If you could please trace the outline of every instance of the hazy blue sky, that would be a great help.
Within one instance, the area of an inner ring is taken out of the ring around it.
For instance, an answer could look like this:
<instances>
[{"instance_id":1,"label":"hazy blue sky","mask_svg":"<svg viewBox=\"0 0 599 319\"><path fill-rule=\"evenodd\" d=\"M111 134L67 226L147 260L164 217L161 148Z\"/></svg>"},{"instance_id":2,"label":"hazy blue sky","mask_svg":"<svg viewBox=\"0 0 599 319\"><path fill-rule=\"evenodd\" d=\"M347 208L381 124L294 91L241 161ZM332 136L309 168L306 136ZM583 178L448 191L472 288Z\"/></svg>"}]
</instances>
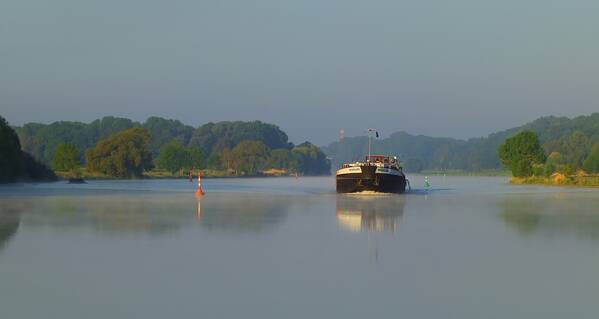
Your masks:
<instances>
[{"instance_id":1,"label":"hazy blue sky","mask_svg":"<svg viewBox=\"0 0 599 319\"><path fill-rule=\"evenodd\" d=\"M321 144L336 139L340 128L345 128L347 135L361 134L366 127L378 127L384 136L398 130L437 136L471 137L518 125L543 115L579 115L599 111L599 0L552 1L548 0L424 0L414 1L388 0L255 0L216 1L186 0L1 0L0 5L0 113L14 124L33 121L77 120L88 121L106 115L124 116L139 120L155 115L178 119L195 126L209 121L258 119L280 125L296 143L308 139Z\"/></svg>"}]
</instances>

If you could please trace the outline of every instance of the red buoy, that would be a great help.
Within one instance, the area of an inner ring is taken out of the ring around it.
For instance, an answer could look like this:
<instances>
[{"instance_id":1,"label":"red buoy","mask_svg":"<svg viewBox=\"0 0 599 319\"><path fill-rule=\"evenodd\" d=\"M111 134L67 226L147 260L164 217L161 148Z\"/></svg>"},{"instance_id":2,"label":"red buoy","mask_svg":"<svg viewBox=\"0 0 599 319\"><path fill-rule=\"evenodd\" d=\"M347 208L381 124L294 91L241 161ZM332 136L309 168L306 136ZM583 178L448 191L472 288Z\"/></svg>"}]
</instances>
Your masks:
<instances>
[{"instance_id":1,"label":"red buoy","mask_svg":"<svg viewBox=\"0 0 599 319\"><path fill-rule=\"evenodd\" d=\"M195 194L195 195L199 197L199 196L203 196L205 194L201 187L201 173L198 173L198 185L197 190Z\"/></svg>"}]
</instances>

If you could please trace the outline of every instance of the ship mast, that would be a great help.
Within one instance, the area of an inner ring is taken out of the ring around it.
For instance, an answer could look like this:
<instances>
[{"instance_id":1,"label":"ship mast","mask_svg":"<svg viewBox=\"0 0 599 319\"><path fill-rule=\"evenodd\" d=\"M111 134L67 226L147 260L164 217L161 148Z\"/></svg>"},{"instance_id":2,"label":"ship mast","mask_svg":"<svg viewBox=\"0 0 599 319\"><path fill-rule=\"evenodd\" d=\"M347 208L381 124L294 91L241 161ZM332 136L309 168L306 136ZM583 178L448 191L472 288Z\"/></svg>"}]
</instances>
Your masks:
<instances>
[{"instance_id":1,"label":"ship mast","mask_svg":"<svg viewBox=\"0 0 599 319\"><path fill-rule=\"evenodd\" d=\"M371 154L372 136L374 132L377 139L379 135L378 133L379 132L375 130L377 129L369 128L368 131L368 143L369 141L368 148L368 160L370 160Z\"/></svg>"}]
</instances>

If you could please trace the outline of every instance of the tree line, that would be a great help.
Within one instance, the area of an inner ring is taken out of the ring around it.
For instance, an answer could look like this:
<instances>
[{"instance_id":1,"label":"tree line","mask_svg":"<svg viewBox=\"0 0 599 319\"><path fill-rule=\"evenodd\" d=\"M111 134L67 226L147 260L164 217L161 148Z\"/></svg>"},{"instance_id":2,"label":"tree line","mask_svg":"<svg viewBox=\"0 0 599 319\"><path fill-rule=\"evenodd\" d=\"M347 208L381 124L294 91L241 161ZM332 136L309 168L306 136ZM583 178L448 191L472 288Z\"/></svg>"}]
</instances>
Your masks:
<instances>
[{"instance_id":1,"label":"tree line","mask_svg":"<svg viewBox=\"0 0 599 319\"><path fill-rule=\"evenodd\" d=\"M60 121L49 124L28 123L16 128L23 150L27 152L48 165L52 163L55 151L59 144L67 142L72 144L78 149L82 151L92 147L99 141L124 130L137 127L145 129L150 135L149 149L153 157L157 156L162 146L175 140L187 147L199 148L205 154L210 154L214 151L219 151L225 148L231 148L245 140L260 140L271 149L284 148L292 148L293 144L289 143L287 135L275 125L256 121L227 121L215 123L208 123L195 128L176 120L152 117L141 123L124 118L108 116L89 123L66 121ZM79 155L84 161L84 152Z\"/></svg>"},{"instance_id":2,"label":"tree line","mask_svg":"<svg viewBox=\"0 0 599 319\"><path fill-rule=\"evenodd\" d=\"M319 148L308 142L298 145L289 142L286 134L274 125L257 121L251 122L229 122L209 123L194 129L178 121L152 117L143 123L139 123L126 119L111 117L106 117L88 124L76 122L56 122L48 125L31 123L17 129L20 139L27 149L58 171L74 171L83 164L87 171L122 178L140 177L146 171L156 168L168 171L173 174L194 169L226 170L230 175L258 175L269 169L277 169L304 175L321 175L330 173L330 162Z\"/></svg>"},{"instance_id":3,"label":"tree line","mask_svg":"<svg viewBox=\"0 0 599 319\"><path fill-rule=\"evenodd\" d=\"M531 131L523 131L507 139L498 149L498 155L503 165L511 171L513 176L518 177L543 176L548 177L555 173L559 173L568 176L578 173L582 173L582 175L599 173L599 141L591 146L589 141L582 132L577 131L567 136L554 141L552 144L568 151L565 155L557 151L552 151L547 155L548 150L543 149L539 141L537 134Z\"/></svg>"}]
</instances>

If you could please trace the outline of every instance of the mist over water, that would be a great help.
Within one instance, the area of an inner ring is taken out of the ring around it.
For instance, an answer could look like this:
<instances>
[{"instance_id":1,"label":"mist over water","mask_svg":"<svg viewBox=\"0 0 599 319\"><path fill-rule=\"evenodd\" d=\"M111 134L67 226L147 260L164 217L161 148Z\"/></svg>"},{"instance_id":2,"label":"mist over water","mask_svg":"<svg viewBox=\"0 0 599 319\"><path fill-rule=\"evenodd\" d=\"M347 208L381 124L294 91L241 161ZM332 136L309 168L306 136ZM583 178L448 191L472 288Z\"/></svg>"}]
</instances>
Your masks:
<instances>
[{"instance_id":1,"label":"mist over water","mask_svg":"<svg viewBox=\"0 0 599 319\"><path fill-rule=\"evenodd\" d=\"M505 178L471 177L431 177L432 190L422 190L422 176L409 176L414 190L409 194L363 196L334 194L334 178L203 179L207 194L198 201L193 194L195 184L182 180L92 181L85 185L51 184L28 184L0 187L0 308L6 318L113 318L218 317L273 318L339 317L486 318L595 318L599 313L596 297L599 292L599 278L596 274L599 257L599 189L579 189L508 185Z\"/></svg>"}]
</instances>

